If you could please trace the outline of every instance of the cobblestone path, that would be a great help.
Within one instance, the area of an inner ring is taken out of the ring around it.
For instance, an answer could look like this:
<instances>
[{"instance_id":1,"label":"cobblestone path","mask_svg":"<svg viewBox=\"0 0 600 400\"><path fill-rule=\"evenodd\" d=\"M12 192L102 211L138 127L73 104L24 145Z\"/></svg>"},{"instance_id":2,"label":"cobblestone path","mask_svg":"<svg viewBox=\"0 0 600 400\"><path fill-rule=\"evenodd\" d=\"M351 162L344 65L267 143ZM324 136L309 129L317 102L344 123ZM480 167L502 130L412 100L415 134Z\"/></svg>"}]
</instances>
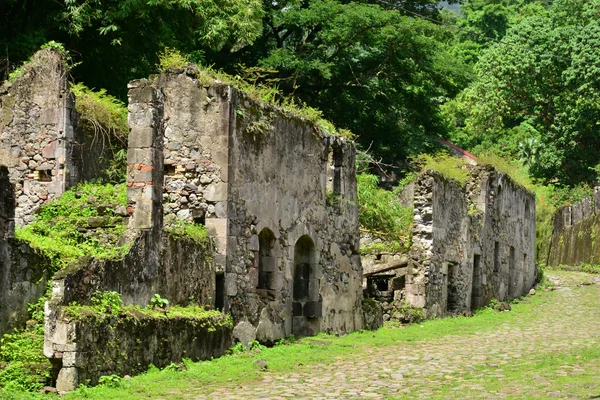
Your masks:
<instances>
[{"instance_id":1,"label":"cobblestone path","mask_svg":"<svg viewBox=\"0 0 600 400\"><path fill-rule=\"evenodd\" d=\"M265 372L261 381L236 386L211 389L212 393L195 398L234 399L307 399L412 398L416 399L437 398L513 399L522 398L600 398L600 357L580 358L586 352L600 349L600 281L587 275L575 273L564 274L556 273L550 278L558 284L556 288L559 300L537 305L535 316L526 320L518 318L512 319L497 329L470 334L446 336L439 338L371 349L365 354L349 354L329 365L316 365L308 371L281 375ZM587 281L585 286L578 284Z\"/></svg>"}]
</instances>

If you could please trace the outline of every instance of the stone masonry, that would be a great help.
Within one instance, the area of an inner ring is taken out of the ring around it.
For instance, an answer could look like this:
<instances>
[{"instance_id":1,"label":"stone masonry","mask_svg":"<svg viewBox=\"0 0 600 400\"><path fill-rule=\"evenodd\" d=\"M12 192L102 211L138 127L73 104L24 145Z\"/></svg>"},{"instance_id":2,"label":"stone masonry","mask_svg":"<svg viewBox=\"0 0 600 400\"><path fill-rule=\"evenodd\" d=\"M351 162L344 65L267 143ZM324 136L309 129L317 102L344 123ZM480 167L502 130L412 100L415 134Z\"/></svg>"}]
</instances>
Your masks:
<instances>
[{"instance_id":1,"label":"stone masonry","mask_svg":"<svg viewBox=\"0 0 600 400\"><path fill-rule=\"evenodd\" d=\"M505 174L499 172L488 166L469 167L471 177L465 186L436 172L428 171L419 176L414 187L414 215L413 238L404 292L405 300L411 305L424 309L429 316L442 316L469 312L486 305L493 299L503 300L518 297L528 292L533 285L536 277L535 260L535 196L515 183Z\"/></svg>"},{"instance_id":2,"label":"stone masonry","mask_svg":"<svg viewBox=\"0 0 600 400\"><path fill-rule=\"evenodd\" d=\"M131 337L141 330L134 324L123 323L111 330L127 348L131 343L137 350L130 357L134 362L115 360L94 341L92 321L69 318L63 307L70 303L88 304L95 291L117 291L125 304L146 305L151 295L156 292L175 305L185 305L191 300L232 314L233 330L222 329L215 334L195 333L192 319L181 335L197 338L185 345L186 354L197 354L201 358L221 355L234 337L246 345L254 339L270 343L291 335L311 335L321 331L346 332L362 329L361 282L354 146L350 141L327 134L316 124L274 107L251 99L237 89L210 79L193 66L183 73L166 73L152 79L131 82L129 86L129 118L130 130L128 154L127 191L129 218L128 231L122 240L132 242L131 251L121 260L97 260L83 259L54 276L52 299L46 305L45 353L58 368L57 388L61 391L71 390L83 379L97 380L100 374L136 372L150 360L178 361L177 342L157 348L144 341L170 341L175 332L156 332L146 338L139 338L152 354L142 354ZM179 221L206 224L210 238L203 244L164 233ZM151 319L141 323L146 330L162 329ZM94 368L94 360L102 358L102 367ZM207 351L207 343L214 343L213 351Z\"/></svg>"},{"instance_id":3,"label":"stone masonry","mask_svg":"<svg viewBox=\"0 0 600 400\"><path fill-rule=\"evenodd\" d=\"M240 338L270 342L282 337L311 334L321 331L350 331L362 328L362 315L360 311L361 277L354 163L355 152L352 142L327 134L314 124L269 105L254 101L233 87L215 82L193 66L184 73L164 74L151 81L141 80L130 83L129 104L132 135L130 139L128 196L135 226L150 229L163 217L167 225L176 220L204 223L212 236L217 239L215 259L218 286L223 285L223 309L232 314L236 325L235 334ZM158 182L164 182L161 194L157 193ZM143 217L143 224L136 216L139 212Z\"/></svg>"},{"instance_id":4,"label":"stone masonry","mask_svg":"<svg viewBox=\"0 0 600 400\"><path fill-rule=\"evenodd\" d=\"M14 239L14 197L13 186L10 182L8 168L0 166L0 336L13 329L24 325L27 318L27 304L35 302L44 292L49 274L48 267L50 262L47 258L35 251L24 242Z\"/></svg>"},{"instance_id":5,"label":"stone masonry","mask_svg":"<svg viewBox=\"0 0 600 400\"><path fill-rule=\"evenodd\" d=\"M74 105L72 96L68 89L67 72L64 57L56 50L50 48L36 53L32 59L24 68L24 74L13 83L7 82L0 88L0 165L8 166L10 173L10 181L14 185L16 201L15 222L19 227L32 221L34 211L46 201L58 195L75 182L76 174L75 161L73 157L74 131L71 121L71 113Z\"/></svg>"}]
</instances>

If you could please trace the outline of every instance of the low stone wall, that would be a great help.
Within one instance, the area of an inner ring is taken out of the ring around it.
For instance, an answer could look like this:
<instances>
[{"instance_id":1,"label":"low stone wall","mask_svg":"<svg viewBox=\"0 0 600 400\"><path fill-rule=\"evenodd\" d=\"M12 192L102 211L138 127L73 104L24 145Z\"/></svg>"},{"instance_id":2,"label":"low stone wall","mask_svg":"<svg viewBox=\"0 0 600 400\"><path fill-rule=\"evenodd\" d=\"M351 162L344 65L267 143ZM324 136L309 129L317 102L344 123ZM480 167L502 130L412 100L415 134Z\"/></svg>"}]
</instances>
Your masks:
<instances>
[{"instance_id":1,"label":"low stone wall","mask_svg":"<svg viewBox=\"0 0 600 400\"><path fill-rule=\"evenodd\" d=\"M190 238L177 236L154 229L147 231L139 231L128 254L121 260L99 260L83 257L54 276L52 299L46 305L44 353L58 369L57 389L62 392L74 389L80 381L95 384L102 375L139 373L150 365L163 366L179 361L184 357L196 360L219 356L232 345L231 324L224 326L193 318L153 318L142 315L128 315L110 316L90 314L75 318L65 313L65 307L74 302L81 305L89 305L94 292L114 291L120 294L125 305L146 306L154 293L169 300L170 305L200 304L210 308L221 308L223 303L223 290L212 259L213 251L210 239L200 243Z\"/></svg>"},{"instance_id":2,"label":"low stone wall","mask_svg":"<svg viewBox=\"0 0 600 400\"><path fill-rule=\"evenodd\" d=\"M187 305L191 297L199 304L215 306L216 300L216 272L212 258L212 245L208 238L204 244L199 244L190 238L176 237L156 231L143 231L135 241L127 255L121 260L99 260L84 258L57 273L53 279L57 290L54 297L61 298L64 305L75 301L81 304L89 304L89 300L95 291L114 291L120 294L125 305L146 305L153 294L157 293L166 298L174 305Z\"/></svg>"},{"instance_id":3,"label":"low stone wall","mask_svg":"<svg viewBox=\"0 0 600 400\"><path fill-rule=\"evenodd\" d=\"M122 312L118 315L108 315L91 313L70 319L62 309L54 309L50 304L46 310L55 324L51 328L54 332L54 342L44 350L53 353L52 363L60 367L56 387L59 392L66 392L74 389L81 383L96 385L101 376L115 374L121 376L142 373L151 364L160 368L187 358L196 361L221 356L233 344L231 323L228 317L222 314L219 318L167 317L153 317L142 314L137 315Z\"/></svg>"}]
</instances>

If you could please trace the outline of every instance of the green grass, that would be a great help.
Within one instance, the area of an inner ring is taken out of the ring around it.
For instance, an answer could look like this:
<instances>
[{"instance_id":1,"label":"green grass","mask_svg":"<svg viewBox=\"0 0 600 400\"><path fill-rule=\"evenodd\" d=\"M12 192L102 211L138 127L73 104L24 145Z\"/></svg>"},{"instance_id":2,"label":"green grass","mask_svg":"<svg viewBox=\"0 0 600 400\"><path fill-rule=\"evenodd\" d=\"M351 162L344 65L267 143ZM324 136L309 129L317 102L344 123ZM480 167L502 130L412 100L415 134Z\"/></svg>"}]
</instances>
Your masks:
<instances>
[{"instance_id":1,"label":"green grass","mask_svg":"<svg viewBox=\"0 0 600 400\"><path fill-rule=\"evenodd\" d=\"M119 381L114 388L103 386L92 388L82 388L66 396L65 399L137 399L158 398L183 399L185 393L203 396L221 387L234 387L252 382L260 382L266 374L253 361L260 359L267 361L269 376L288 373L306 373L314 370L316 364L332 364L341 358L366 356L375 349L393 352L401 345L405 355L409 355L411 346L424 342L432 341L439 344L445 337L458 336L471 336L481 338L507 328L519 328L524 321L534 321L561 301L563 295L558 291L540 291L534 296L529 296L512 305L512 311L499 313L487 308L478 311L474 317L460 317L426 321L420 324L406 326L389 324L376 332L362 331L339 337L325 334L303 339L295 343L280 345L270 348L256 346L252 351L238 352L214 360L196 363L185 361L187 370L178 372L176 368L157 369L152 368L146 373L126 381ZM600 385L597 381L597 372L600 368L600 349L580 344L561 350L554 350L544 344L544 338L539 337L536 350L513 362L491 366L487 363L475 365L470 372L450 373L450 379L430 382L433 398L487 398L491 393L527 387L527 391L510 393L509 398L547 398L548 393L568 388L570 393L585 395L587 390L595 390L600 394ZM581 294L580 306L588 308L597 306L598 291L592 286L569 288ZM588 274L558 271L552 273L575 283L583 279L590 279ZM580 366L584 372L562 376L556 372L566 366ZM454 379L481 387L477 389L457 388ZM37 398L34 394L25 398L15 394L14 399Z\"/></svg>"},{"instance_id":2,"label":"green grass","mask_svg":"<svg viewBox=\"0 0 600 400\"><path fill-rule=\"evenodd\" d=\"M315 337L305 338L294 344L280 345L270 348L259 347L251 351L225 356L214 360L196 363L186 362L187 370L180 372L151 368L148 372L129 381L123 381L118 388L101 387L85 388L65 396L65 399L141 399L156 396L167 396L175 389L182 393L192 389L196 394L209 393L217 387L238 385L262 379L264 373L252 362L257 359L266 360L270 374L295 372L300 373L308 371L316 364L329 364L348 354L358 355L367 353L370 349L387 347L391 348L403 343L407 344L439 338L449 335L460 335L483 334L490 332L514 320L535 314L535 308L553 299L555 292L550 292L529 298L518 304L513 305L512 311L508 313L499 313L489 309L483 309L472 318L462 317L433 320L408 326L390 324L375 332L367 331L356 332L342 337L331 335L321 334Z\"/></svg>"}]
</instances>

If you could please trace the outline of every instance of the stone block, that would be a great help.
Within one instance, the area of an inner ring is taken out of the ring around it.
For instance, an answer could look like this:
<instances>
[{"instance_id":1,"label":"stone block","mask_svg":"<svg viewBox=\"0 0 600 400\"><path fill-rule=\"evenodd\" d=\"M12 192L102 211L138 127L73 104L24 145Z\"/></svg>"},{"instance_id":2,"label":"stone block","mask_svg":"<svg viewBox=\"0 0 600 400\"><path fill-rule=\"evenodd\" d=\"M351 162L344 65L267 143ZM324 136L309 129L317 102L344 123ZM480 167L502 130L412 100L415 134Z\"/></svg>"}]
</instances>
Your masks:
<instances>
[{"instance_id":1,"label":"stone block","mask_svg":"<svg viewBox=\"0 0 600 400\"><path fill-rule=\"evenodd\" d=\"M48 159L54 159L55 157L56 150L57 146L57 141L55 140L47 144L42 150L42 157Z\"/></svg>"},{"instance_id":2,"label":"stone block","mask_svg":"<svg viewBox=\"0 0 600 400\"><path fill-rule=\"evenodd\" d=\"M268 272L275 272L277 269L277 258L273 257L265 256L261 256L260 259L261 266L263 271Z\"/></svg>"},{"instance_id":3,"label":"stone block","mask_svg":"<svg viewBox=\"0 0 600 400\"><path fill-rule=\"evenodd\" d=\"M154 128L146 126L135 126L131 128L128 138L128 148L147 148L154 147L155 143L156 130Z\"/></svg>"},{"instance_id":4,"label":"stone block","mask_svg":"<svg viewBox=\"0 0 600 400\"><path fill-rule=\"evenodd\" d=\"M318 301L308 301L304 306L303 310L305 318L306 317L311 318L318 317L322 317L322 302Z\"/></svg>"},{"instance_id":5,"label":"stone block","mask_svg":"<svg viewBox=\"0 0 600 400\"><path fill-rule=\"evenodd\" d=\"M248 250L253 251L259 251L260 247L259 241L259 237L256 235L252 235L250 238L248 246Z\"/></svg>"},{"instance_id":6,"label":"stone block","mask_svg":"<svg viewBox=\"0 0 600 400\"><path fill-rule=\"evenodd\" d=\"M225 275L225 287L226 295L229 296L236 296L238 292L237 283L237 275L232 273L229 273Z\"/></svg>"},{"instance_id":7,"label":"stone block","mask_svg":"<svg viewBox=\"0 0 600 400\"><path fill-rule=\"evenodd\" d=\"M241 321L243 322L238 323L233 330L233 334L234 338L241 342L243 346L249 349L251 344L256 338L256 329L253 325L246 321Z\"/></svg>"},{"instance_id":8,"label":"stone block","mask_svg":"<svg viewBox=\"0 0 600 400\"><path fill-rule=\"evenodd\" d=\"M64 393L75 390L78 385L78 377L77 368L73 367L64 367L60 369L56 383L56 388L59 393Z\"/></svg>"},{"instance_id":9,"label":"stone block","mask_svg":"<svg viewBox=\"0 0 600 400\"><path fill-rule=\"evenodd\" d=\"M207 201L213 202L226 201L227 199L227 184L223 183L213 183L208 185L204 192L204 196Z\"/></svg>"},{"instance_id":10,"label":"stone block","mask_svg":"<svg viewBox=\"0 0 600 400\"><path fill-rule=\"evenodd\" d=\"M258 269L252 267L247 270L248 275L249 285L254 288L258 287L259 279Z\"/></svg>"}]
</instances>

